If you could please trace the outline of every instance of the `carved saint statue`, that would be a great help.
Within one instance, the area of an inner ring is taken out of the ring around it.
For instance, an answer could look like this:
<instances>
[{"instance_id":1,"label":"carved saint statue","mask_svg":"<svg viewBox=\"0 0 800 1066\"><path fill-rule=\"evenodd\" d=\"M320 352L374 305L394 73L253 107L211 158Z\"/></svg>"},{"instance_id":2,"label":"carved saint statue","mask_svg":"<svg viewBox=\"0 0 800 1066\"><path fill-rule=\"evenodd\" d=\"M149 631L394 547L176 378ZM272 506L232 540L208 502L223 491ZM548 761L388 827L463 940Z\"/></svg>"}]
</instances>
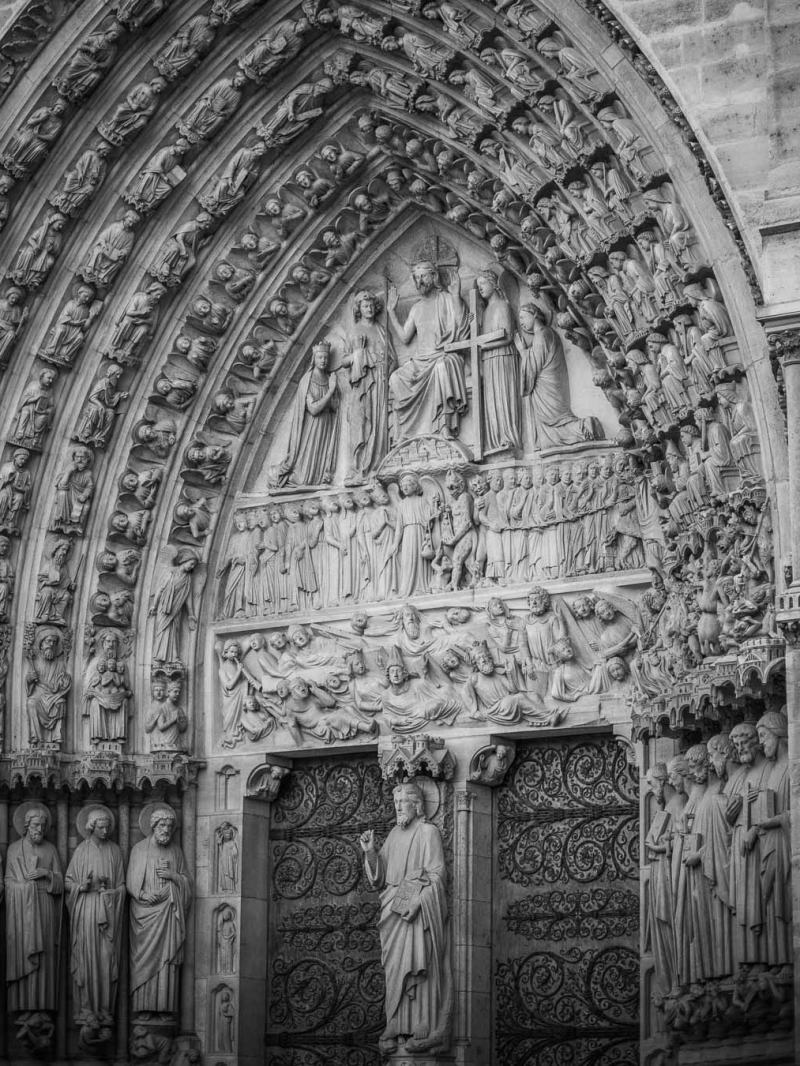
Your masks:
<instances>
[{"instance_id":1,"label":"carved saint statue","mask_svg":"<svg viewBox=\"0 0 800 1066\"><path fill-rule=\"evenodd\" d=\"M461 418L467 408L467 395L462 356L447 349L448 344L465 339L469 330L468 311L461 297L460 282L457 273L448 289L442 289L437 282L437 267L431 261L420 261L413 267L412 276L420 297L413 305L404 324L400 323L396 313L398 295L395 287L390 285L387 307L392 325L403 344L409 344L415 336L417 343L416 354L396 370L389 379L389 391L394 410L397 440L406 439L424 433L442 434L452 438L457 437Z\"/></svg>"},{"instance_id":2,"label":"carved saint statue","mask_svg":"<svg viewBox=\"0 0 800 1066\"><path fill-rule=\"evenodd\" d=\"M75 1022L81 1029L81 1042L88 1047L109 1040L112 1031L120 965L121 938L126 888L121 848L109 838L114 826L113 814L105 807L97 805L81 811L76 822L84 840L75 850L66 872L65 884L71 929L71 971L73 979Z\"/></svg>"},{"instance_id":3,"label":"carved saint statue","mask_svg":"<svg viewBox=\"0 0 800 1066\"><path fill-rule=\"evenodd\" d=\"M477 278L477 286L484 303L481 325L481 332L486 334L501 330L506 334L502 339L486 342L482 345L481 370L484 410L484 453L490 454L520 447L519 422L519 355L513 342L514 328L514 316L511 306L500 289L495 272L488 269L480 272Z\"/></svg>"},{"instance_id":4,"label":"carved saint statue","mask_svg":"<svg viewBox=\"0 0 800 1066\"><path fill-rule=\"evenodd\" d=\"M349 420L352 447L351 472L346 476L345 484L358 484L364 480L367 472L375 468L385 453L387 442L387 375L395 359L390 337L385 328L376 318L380 306L377 297L367 290L360 290L353 299L353 318L355 325L343 363L348 370L348 379L353 399L353 405Z\"/></svg>"},{"instance_id":5,"label":"carved saint statue","mask_svg":"<svg viewBox=\"0 0 800 1066\"><path fill-rule=\"evenodd\" d=\"M53 745L57 746L61 744L63 720L66 712L66 700L72 684L72 678L67 668L62 635L56 628L49 626L39 627L30 656L30 666L26 675L28 731L30 746Z\"/></svg>"},{"instance_id":6,"label":"carved saint statue","mask_svg":"<svg viewBox=\"0 0 800 1066\"><path fill-rule=\"evenodd\" d=\"M402 1039L406 1053L446 1050L448 1046L452 1000L452 990L444 852L439 830L425 819L423 793L417 784L407 782L394 788L394 799L397 821L378 854L375 849L374 832L368 829L360 838L368 881L374 888L382 889L379 923L382 962L386 984L385 1009L387 1024L379 1045L384 1054L394 1052Z\"/></svg>"},{"instance_id":7,"label":"carved saint statue","mask_svg":"<svg viewBox=\"0 0 800 1066\"><path fill-rule=\"evenodd\" d=\"M69 463L57 479L55 500L49 528L53 532L61 532L67 534L77 533L82 534L90 507L95 485L94 478L91 471L94 456L90 448L80 446L72 450Z\"/></svg>"},{"instance_id":8,"label":"carved saint statue","mask_svg":"<svg viewBox=\"0 0 800 1066\"><path fill-rule=\"evenodd\" d=\"M518 338L517 343L522 353L522 393L532 441L536 449L555 447L601 438L599 427L593 418L579 418L571 411L568 371L562 343L557 333L546 322L542 310L534 305L525 305L520 309L519 317L524 336Z\"/></svg>"},{"instance_id":9,"label":"carved saint statue","mask_svg":"<svg viewBox=\"0 0 800 1066\"><path fill-rule=\"evenodd\" d=\"M176 1013L178 1007L179 975L186 935L186 918L192 899L192 882L180 844L173 842L177 819L171 808L164 805L153 809L149 821L150 834L131 849L126 885L130 896L130 983L133 1012Z\"/></svg>"},{"instance_id":10,"label":"carved saint statue","mask_svg":"<svg viewBox=\"0 0 800 1066\"><path fill-rule=\"evenodd\" d=\"M195 629L197 622L192 575L199 562L198 553L190 548L180 548L176 554L172 568L157 593L150 609L150 614L155 617L155 628L153 642L153 658L161 663L180 660L181 639L180 635L185 611L190 629Z\"/></svg>"},{"instance_id":11,"label":"carved saint statue","mask_svg":"<svg viewBox=\"0 0 800 1066\"><path fill-rule=\"evenodd\" d=\"M89 734L92 745L108 741L124 741L127 730L127 709L132 693L127 667L119 657L118 640L114 633L107 632L102 636L100 651L89 662L84 679L83 714L89 721Z\"/></svg>"},{"instance_id":12,"label":"carved saint statue","mask_svg":"<svg viewBox=\"0 0 800 1066\"><path fill-rule=\"evenodd\" d=\"M328 370L331 346L327 341L313 345L312 366L300 380L292 416L287 453L279 468L280 482L298 485L313 485L330 483L334 472L338 434L338 386L335 373Z\"/></svg>"},{"instance_id":13,"label":"carved saint statue","mask_svg":"<svg viewBox=\"0 0 800 1066\"><path fill-rule=\"evenodd\" d=\"M58 966L63 884L62 867L56 848L45 839L50 826L50 813L43 805L32 803L15 825L22 837L9 845L5 879L6 901L6 974L9 1011L55 1011L58 1007Z\"/></svg>"}]
</instances>

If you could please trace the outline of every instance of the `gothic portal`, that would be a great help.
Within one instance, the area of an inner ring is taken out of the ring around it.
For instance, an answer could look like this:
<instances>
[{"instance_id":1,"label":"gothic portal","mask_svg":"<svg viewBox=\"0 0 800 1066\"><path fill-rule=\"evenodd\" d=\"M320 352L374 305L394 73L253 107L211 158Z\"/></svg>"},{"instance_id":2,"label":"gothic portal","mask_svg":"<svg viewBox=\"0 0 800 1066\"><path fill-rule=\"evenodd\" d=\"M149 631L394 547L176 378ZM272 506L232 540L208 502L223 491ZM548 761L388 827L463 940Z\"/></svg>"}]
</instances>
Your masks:
<instances>
[{"instance_id":1,"label":"gothic portal","mask_svg":"<svg viewBox=\"0 0 800 1066\"><path fill-rule=\"evenodd\" d=\"M779 46L770 70L770 175L757 211L758 152L745 182L708 107L735 68L703 76L702 107L665 57L678 19L673 1L618 19L600 0L369 0L212 0L20 0L0 35L0 427L0 841L5 991L0 1061L242 1066L676 1066L796 1062L791 752L796 751L800 447L794 198L789 124L779 106ZM728 6L681 38L681 51L755 48L749 5Z\"/></svg>"}]
</instances>

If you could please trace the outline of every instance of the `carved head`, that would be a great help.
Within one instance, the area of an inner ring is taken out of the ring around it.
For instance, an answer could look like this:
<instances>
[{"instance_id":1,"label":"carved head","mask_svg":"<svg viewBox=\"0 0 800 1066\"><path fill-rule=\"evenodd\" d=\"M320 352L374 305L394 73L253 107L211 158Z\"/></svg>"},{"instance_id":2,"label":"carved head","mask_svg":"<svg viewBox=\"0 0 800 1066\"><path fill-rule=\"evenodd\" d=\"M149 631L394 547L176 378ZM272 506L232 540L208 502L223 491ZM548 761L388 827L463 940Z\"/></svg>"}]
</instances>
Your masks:
<instances>
[{"instance_id":1,"label":"carved head","mask_svg":"<svg viewBox=\"0 0 800 1066\"><path fill-rule=\"evenodd\" d=\"M491 597L487 603L486 608L489 619L508 618L510 613L507 604L499 597Z\"/></svg>"},{"instance_id":2,"label":"carved head","mask_svg":"<svg viewBox=\"0 0 800 1066\"><path fill-rule=\"evenodd\" d=\"M747 722L742 722L733 727L730 734L730 738L736 754L737 761L743 765L749 765L754 762L758 753L759 743L758 731L754 724Z\"/></svg>"},{"instance_id":3,"label":"carved head","mask_svg":"<svg viewBox=\"0 0 800 1066\"><path fill-rule=\"evenodd\" d=\"M311 638L311 634L307 627L300 625L291 625L288 629L288 638L295 647L299 649L306 647L310 642Z\"/></svg>"},{"instance_id":4,"label":"carved head","mask_svg":"<svg viewBox=\"0 0 800 1066\"><path fill-rule=\"evenodd\" d=\"M551 647L551 652L556 662L562 663L572 661L575 656L574 649L568 636L555 641Z\"/></svg>"},{"instance_id":5,"label":"carved head","mask_svg":"<svg viewBox=\"0 0 800 1066\"><path fill-rule=\"evenodd\" d=\"M49 811L42 807L34 807L26 813L24 821L25 836L34 844L38 844L42 842L49 827L50 821Z\"/></svg>"},{"instance_id":6,"label":"carved head","mask_svg":"<svg viewBox=\"0 0 800 1066\"><path fill-rule=\"evenodd\" d=\"M364 676L367 672L367 667L363 652L359 649L355 649L345 654L345 662L352 677Z\"/></svg>"},{"instance_id":7,"label":"carved head","mask_svg":"<svg viewBox=\"0 0 800 1066\"><path fill-rule=\"evenodd\" d=\"M40 631L38 639L38 648L40 653L45 660L52 661L61 653L61 638L60 633L55 629L51 628L47 628Z\"/></svg>"},{"instance_id":8,"label":"carved head","mask_svg":"<svg viewBox=\"0 0 800 1066\"><path fill-rule=\"evenodd\" d=\"M111 818L106 812L96 809L88 815L85 825L86 830L88 834L101 840L107 840L111 831Z\"/></svg>"},{"instance_id":9,"label":"carved head","mask_svg":"<svg viewBox=\"0 0 800 1066\"><path fill-rule=\"evenodd\" d=\"M409 605L404 605L401 611L401 622L406 634L414 639L418 638L421 628L421 617L416 607Z\"/></svg>"},{"instance_id":10,"label":"carved head","mask_svg":"<svg viewBox=\"0 0 800 1066\"><path fill-rule=\"evenodd\" d=\"M457 498L461 496L466 489L466 484L463 475L452 467L447 473L445 485L447 489L453 497Z\"/></svg>"},{"instance_id":11,"label":"carved head","mask_svg":"<svg viewBox=\"0 0 800 1066\"><path fill-rule=\"evenodd\" d=\"M407 473L401 476L398 483L401 493L405 497L422 494L422 489L419 480L415 474Z\"/></svg>"},{"instance_id":12,"label":"carved head","mask_svg":"<svg viewBox=\"0 0 800 1066\"><path fill-rule=\"evenodd\" d=\"M233 639L225 642L222 651L222 659L228 661L234 661L238 662L241 658L241 647L238 641Z\"/></svg>"},{"instance_id":13,"label":"carved head","mask_svg":"<svg viewBox=\"0 0 800 1066\"><path fill-rule=\"evenodd\" d=\"M320 370L327 370L329 364L331 349L330 341L323 341L314 345L312 350L313 362L315 367Z\"/></svg>"},{"instance_id":14,"label":"carved head","mask_svg":"<svg viewBox=\"0 0 800 1066\"><path fill-rule=\"evenodd\" d=\"M437 270L434 264L429 261L420 261L413 266L412 275L415 285L418 291L422 296L426 296L433 292L437 286Z\"/></svg>"},{"instance_id":15,"label":"carved head","mask_svg":"<svg viewBox=\"0 0 800 1066\"><path fill-rule=\"evenodd\" d=\"M628 676L628 666L624 658L617 656L613 656L607 662L607 671L612 680L620 682L625 680Z\"/></svg>"},{"instance_id":16,"label":"carved head","mask_svg":"<svg viewBox=\"0 0 800 1066\"><path fill-rule=\"evenodd\" d=\"M475 669L482 674L486 676L490 676L494 674L496 665L493 659L487 643L484 641L477 641L473 645L470 651L470 659Z\"/></svg>"},{"instance_id":17,"label":"carved head","mask_svg":"<svg viewBox=\"0 0 800 1066\"><path fill-rule=\"evenodd\" d=\"M647 781L656 800L659 804L663 804L664 798L664 790L668 780L668 776L667 765L662 762L656 762L647 773Z\"/></svg>"},{"instance_id":18,"label":"carved head","mask_svg":"<svg viewBox=\"0 0 800 1066\"><path fill-rule=\"evenodd\" d=\"M669 760L667 767L669 784L679 793L684 793L686 781L691 775L691 770L688 761L684 755L678 755Z\"/></svg>"},{"instance_id":19,"label":"carved head","mask_svg":"<svg viewBox=\"0 0 800 1066\"><path fill-rule=\"evenodd\" d=\"M606 599L600 598L595 602L594 612L596 617L603 622L612 622L616 614L616 610L611 602Z\"/></svg>"},{"instance_id":20,"label":"carved head","mask_svg":"<svg viewBox=\"0 0 800 1066\"><path fill-rule=\"evenodd\" d=\"M532 614L539 616L548 612L551 607L551 597L548 591L540 586L533 586L529 592L528 597L528 606Z\"/></svg>"},{"instance_id":21,"label":"carved head","mask_svg":"<svg viewBox=\"0 0 800 1066\"><path fill-rule=\"evenodd\" d=\"M8 537L4 535L0 535L0 557L4 557L8 555L10 548L10 542Z\"/></svg>"},{"instance_id":22,"label":"carved head","mask_svg":"<svg viewBox=\"0 0 800 1066\"><path fill-rule=\"evenodd\" d=\"M708 778L709 762L709 754L706 744L702 743L691 746L686 752L685 757L690 769L692 779L697 783L702 784L706 782Z\"/></svg>"},{"instance_id":23,"label":"carved head","mask_svg":"<svg viewBox=\"0 0 800 1066\"><path fill-rule=\"evenodd\" d=\"M295 677L289 680L289 688L292 696L301 700L306 699L309 695L310 691L308 683L301 677Z\"/></svg>"},{"instance_id":24,"label":"carved head","mask_svg":"<svg viewBox=\"0 0 800 1066\"><path fill-rule=\"evenodd\" d=\"M407 828L418 818L424 819L424 797L420 787L411 782L406 782L396 786L393 792L397 823L400 828Z\"/></svg>"},{"instance_id":25,"label":"carved head","mask_svg":"<svg viewBox=\"0 0 800 1066\"><path fill-rule=\"evenodd\" d=\"M377 484L371 488L371 496L373 504L380 506L385 506L389 501L388 494L383 486L379 484Z\"/></svg>"},{"instance_id":26,"label":"carved head","mask_svg":"<svg viewBox=\"0 0 800 1066\"><path fill-rule=\"evenodd\" d=\"M156 676L151 681L151 696L154 702L159 703L163 703L166 698L166 679L162 676Z\"/></svg>"},{"instance_id":27,"label":"carved head","mask_svg":"<svg viewBox=\"0 0 800 1066\"><path fill-rule=\"evenodd\" d=\"M712 767L717 777L724 780L727 775L727 764L734 758L734 749L729 734L722 732L710 738L707 743L707 750Z\"/></svg>"},{"instance_id":28,"label":"carved head","mask_svg":"<svg viewBox=\"0 0 800 1066\"><path fill-rule=\"evenodd\" d=\"M785 713L776 711L770 711L763 715L756 724L757 734L765 755L769 759L775 759L779 753L781 742L786 746L788 735L788 722Z\"/></svg>"},{"instance_id":29,"label":"carved head","mask_svg":"<svg viewBox=\"0 0 800 1066\"><path fill-rule=\"evenodd\" d=\"M476 278L476 284L479 292L482 298L487 299L492 293L496 291L498 283L495 272L487 268L479 272Z\"/></svg>"},{"instance_id":30,"label":"carved head","mask_svg":"<svg viewBox=\"0 0 800 1066\"><path fill-rule=\"evenodd\" d=\"M150 819L150 825L155 842L160 846L164 847L169 844L175 831L177 819L175 813L168 807L158 807L152 813Z\"/></svg>"}]
</instances>

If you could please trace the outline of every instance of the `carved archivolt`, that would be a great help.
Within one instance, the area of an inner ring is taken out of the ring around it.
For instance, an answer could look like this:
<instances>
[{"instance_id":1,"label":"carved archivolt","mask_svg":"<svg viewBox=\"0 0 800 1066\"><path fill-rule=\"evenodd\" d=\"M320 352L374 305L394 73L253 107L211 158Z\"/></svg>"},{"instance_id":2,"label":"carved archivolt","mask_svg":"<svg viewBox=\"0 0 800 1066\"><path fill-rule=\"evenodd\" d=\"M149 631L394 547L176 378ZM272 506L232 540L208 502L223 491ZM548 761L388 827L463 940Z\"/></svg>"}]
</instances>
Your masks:
<instances>
[{"instance_id":1,"label":"carved archivolt","mask_svg":"<svg viewBox=\"0 0 800 1066\"><path fill-rule=\"evenodd\" d=\"M649 565L668 596L694 590L704 604L670 666L662 640L649 670L669 674L677 654L697 661L736 653L744 641L772 639L769 518L742 356L714 267L681 197L682 183L604 65L543 8L483 6L456 14L449 4L385 14L307 2L264 24L247 3L219 3L168 31L156 2L122 5L83 30L51 73L52 86L19 111L0 146L8 282L0 297L0 351L8 368L29 367L10 392L0 491L0 612L30 663L48 625L68 676L81 677L63 696L66 728L30 729L43 681L28 670L26 711L8 728L10 746L92 747L100 742L68 708L91 697L98 648L115 641L119 707L146 679L126 675L134 630L151 665L153 710L115 737L127 750L193 750L195 726L183 703L196 679L189 672L209 556L227 586L214 608L234 617L327 607L323 593L286 578L294 591L267 603L232 576L249 551L260 567L269 535L310 552L309 528L349 505L335 489L352 488L357 521L377 521L384 505L376 484L389 488L391 519L417 505L396 475L404 469L438 478L419 575L409 578L400 540L400 560L350 594L354 601ZM417 384L385 371L388 407L355 400L381 330L401 347L410 327L408 296L382 292L357 312L371 344L346 351L325 328L350 301L359 276L405 234L421 233L422 217L438 285L491 268L463 306L481 319L481 344L466 336L451 364L483 366L481 380L443 397L449 414L427 426L455 455L408 453ZM563 398L558 431L534 385L541 359L562 351L573 370L581 360L608 418L581 416ZM493 321L502 326L505 299L520 335L506 338L507 359L521 359L520 380L507 385L520 413L503 415L493 399L504 386L488 376ZM297 426L319 437L313 461L290 443L290 379L330 392ZM567 547L539 570L513 553L522 529ZM500 529L509 561L484 553L504 491L530 509ZM258 490L264 500L232 520L248 550L232 551L227 500L232 482ZM17 587L21 540L29 529L45 529L27 547L34 596ZM314 343L326 341L335 366L301 377ZM541 458L541 453L614 438L582 459ZM92 630L81 667L73 668L69 635L87 624ZM362 419L348 458L336 441L345 415ZM149 42L123 74L117 58L139 33ZM460 267L446 256L465 236L472 250ZM174 675L172 695L162 699L160 672ZM469 504L452 488L467 477ZM55 424L70 444L53 449ZM253 446L265 431L273 451ZM744 545L748 567L732 561Z\"/></svg>"}]
</instances>

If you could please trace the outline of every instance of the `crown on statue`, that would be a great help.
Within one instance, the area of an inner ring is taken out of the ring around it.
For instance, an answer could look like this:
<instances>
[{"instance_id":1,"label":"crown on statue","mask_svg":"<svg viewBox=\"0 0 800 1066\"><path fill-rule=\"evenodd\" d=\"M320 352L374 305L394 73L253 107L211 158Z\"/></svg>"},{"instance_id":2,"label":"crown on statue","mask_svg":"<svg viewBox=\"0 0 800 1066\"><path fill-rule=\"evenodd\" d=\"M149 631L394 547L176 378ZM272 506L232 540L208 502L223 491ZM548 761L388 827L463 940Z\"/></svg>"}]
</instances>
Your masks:
<instances>
[{"instance_id":1,"label":"crown on statue","mask_svg":"<svg viewBox=\"0 0 800 1066\"><path fill-rule=\"evenodd\" d=\"M312 351L316 353L316 352L321 351L330 354L331 350L331 344L328 340L324 340L318 342L313 345Z\"/></svg>"}]
</instances>

